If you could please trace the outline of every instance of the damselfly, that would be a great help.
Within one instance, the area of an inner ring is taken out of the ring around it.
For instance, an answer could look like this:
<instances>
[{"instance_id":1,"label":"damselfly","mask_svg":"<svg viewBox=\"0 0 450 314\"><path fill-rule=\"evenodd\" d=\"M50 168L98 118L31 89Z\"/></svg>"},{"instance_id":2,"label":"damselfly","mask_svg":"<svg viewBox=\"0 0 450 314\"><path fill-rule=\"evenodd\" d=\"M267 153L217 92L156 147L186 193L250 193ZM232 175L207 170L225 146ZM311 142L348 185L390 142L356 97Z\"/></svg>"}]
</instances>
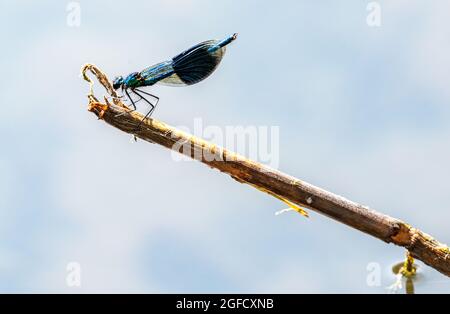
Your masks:
<instances>
[{"instance_id":1,"label":"damselfly","mask_svg":"<svg viewBox=\"0 0 450 314\"><path fill-rule=\"evenodd\" d=\"M141 122L152 114L158 103L159 99L158 97L139 88L156 84L160 84L174 86L183 86L196 84L209 76L217 67L224 55L226 50L226 46L237 38L237 34L234 34L222 40L211 40L200 43L181 53L170 60L159 63L149 67L139 72L133 72L124 78L121 76L115 78L113 84L114 90L121 88L131 102L131 106L136 110L136 102L142 100L152 107ZM137 101L132 99L129 92L133 93L139 98ZM155 103L150 102L144 95L152 97L155 101Z\"/></svg>"}]
</instances>

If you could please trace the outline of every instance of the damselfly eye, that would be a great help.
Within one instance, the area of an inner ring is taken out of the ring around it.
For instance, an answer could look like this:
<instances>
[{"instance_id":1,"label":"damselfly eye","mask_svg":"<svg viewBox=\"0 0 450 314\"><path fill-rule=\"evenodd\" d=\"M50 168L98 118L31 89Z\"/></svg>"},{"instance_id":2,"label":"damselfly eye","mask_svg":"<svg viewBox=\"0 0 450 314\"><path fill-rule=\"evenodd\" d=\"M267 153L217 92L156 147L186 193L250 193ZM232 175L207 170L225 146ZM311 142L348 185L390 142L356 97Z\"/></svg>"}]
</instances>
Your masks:
<instances>
[{"instance_id":1,"label":"damselfly eye","mask_svg":"<svg viewBox=\"0 0 450 314\"><path fill-rule=\"evenodd\" d=\"M123 81L123 77L121 76L117 77L116 77L113 82L113 88L116 90L122 85Z\"/></svg>"}]
</instances>

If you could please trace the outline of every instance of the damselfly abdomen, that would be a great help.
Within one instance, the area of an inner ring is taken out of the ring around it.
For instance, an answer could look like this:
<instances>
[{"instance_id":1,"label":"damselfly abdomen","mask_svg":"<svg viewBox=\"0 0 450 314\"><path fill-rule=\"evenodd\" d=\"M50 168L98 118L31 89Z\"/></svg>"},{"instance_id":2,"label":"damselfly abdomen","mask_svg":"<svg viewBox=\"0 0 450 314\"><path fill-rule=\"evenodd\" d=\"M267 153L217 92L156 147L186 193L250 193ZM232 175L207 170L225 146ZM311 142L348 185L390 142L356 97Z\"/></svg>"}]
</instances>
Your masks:
<instances>
[{"instance_id":1,"label":"damselfly abdomen","mask_svg":"<svg viewBox=\"0 0 450 314\"><path fill-rule=\"evenodd\" d=\"M226 51L226 46L237 38L237 33L222 40L211 40L200 43L172 58L172 60L162 62L149 67L139 72L130 73L125 79L121 76L115 78L113 84L114 89L121 88L130 101L134 110L136 110L135 100L131 98L129 91L135 94L140 98L136 101L142 100L149 104L151 108L149 112L145 115L144 119L152 114L159 100L157 96L151 94L140 89L140 87L151 86L155 84L161 84L175 86L183 86L196 84L209 76L217 67ZM151 102L143 96L144 94L153 98L155 103Z\"/></svg>"}]
</instances>

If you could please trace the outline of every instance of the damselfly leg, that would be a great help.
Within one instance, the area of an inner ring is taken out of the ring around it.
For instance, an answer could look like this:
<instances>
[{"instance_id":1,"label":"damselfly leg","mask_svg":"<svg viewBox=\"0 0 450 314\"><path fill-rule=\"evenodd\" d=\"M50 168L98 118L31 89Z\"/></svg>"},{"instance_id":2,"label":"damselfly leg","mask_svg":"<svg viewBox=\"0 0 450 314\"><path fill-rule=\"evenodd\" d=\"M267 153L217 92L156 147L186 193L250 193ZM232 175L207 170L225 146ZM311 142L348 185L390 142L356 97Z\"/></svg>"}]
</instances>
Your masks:
<instances>
[{"instance_id":1,"label":"damselfly leg","mask_svg":"<svg viewBox=\"0 0 450 314\"><path fill-rule=\"evenodd\" d=\"M124 91L127 97L131 103L131 105L133 108L134 109L129 109L129 111L126 111L121 113L115 116L118 117L124 115L122 114L130 113L136 111L137 107L136 108L136 103L141 100L142 99L140 99L136 101L133 100L127 90L126 88ZM121 99L124 96L120 96Z\"/></svg>"},{"instance_id":2,"label":"damselfly leg","mask_svg":"<svg viewBox=\"0 0 450 314\"><path fill-rule=\"evenodd\" d=\"M139 89L136 89L136 88L132 90L132 92L140 97L140 100L143 100L151 106L151 108L144 117L139 123L136 128L137 129L139 128L142 123L146 118L151 116L151 115L155 109L159 101L159 97ZM155 99L157 103L153 104L147 99L143 96L140 94L142 93L151 97Z\"/></svg>"},{"instance_id":3,"label":"damselfly leg","mask_svg":"<svg viewBox=\"0 0 450 314\"><path fill-rule=\"evenodd\" d=\"M127 88L126 90L125 88L125 92L127 96L130 101L132 106L133 106L133 110L131 111L135 111L137 108L134 101L133 100L128 92Z\"/></svg>"},{"instance_id":4,"label":"damselfly leg","mask_svg":"<svg viewBox=\"0 0 450 314\"><path fill-rule=\"evenodd\" d=\"M118 115L119 116L124 114L133 112L137 110L136 103L142 100L149 104L151 108L137 126L136 129L139 128L143 121L152 114L156 107L159 101L159 97L139 89L134 88L136 89L130 89L131 92L139 97L139 99L135 100L134 101L127 89L124 90L125 93L130 102L133 109L130 109L130 111L125 112ZM155 104L151 103L148 99L141 95L141 93L142 93L151 97L155 99L156 100Z\"/></svg>"},{"instance_id":5,"label":"damselfly leg","mask_svg":"<svg viewBox=\"0 0 450 314\"><path fill-rule=\"evenodd\" d=\"M135 131L136 130L140 127L142 123L147 117L151 116L159 101L159 97L141 90L139 89L130 89L130 91L134 94L136 94L139 98L137 101L133 100L133 99L127 89L125 89L125 92L127 96L130 101L133 108L134 109L128 112L129 113L134 111L137 109L136 104L138 101L142 100L146 102L151 108L144 117L139 123L136 127ZM148 95L156 100L156 104L153 104L146 98L141 94L143 94Z\"/></svg>"}]
</instances>

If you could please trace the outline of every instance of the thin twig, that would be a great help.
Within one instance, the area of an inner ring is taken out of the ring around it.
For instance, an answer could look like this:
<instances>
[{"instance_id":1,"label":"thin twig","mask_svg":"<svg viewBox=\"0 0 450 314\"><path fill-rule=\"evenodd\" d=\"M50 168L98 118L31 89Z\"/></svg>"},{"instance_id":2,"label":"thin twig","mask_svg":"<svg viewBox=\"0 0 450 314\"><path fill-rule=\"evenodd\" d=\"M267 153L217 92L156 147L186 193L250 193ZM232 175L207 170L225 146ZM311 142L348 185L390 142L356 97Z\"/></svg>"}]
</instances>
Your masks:
<instances>
[{"instance_id":1,"label":"thin twig","mask_svg":"<svg viewBox=\"0 0 450 314\"><path fill-rule=\"evenodd\" d=\"M144 115L137 112L131 112L117 97L106 75L93 65L89 64L83 67L83 77L92 84L86 73L87 69L93 73L113 98L113 103L109 103L105 97L105 103L99 103L90 91L89 97L89 110L109 124L127 133L133 134L140 139L175 150L200 161L211 167L226 173L239 182L248 184L260 190L278 198L288 204L293 203L308 208L384 241L406 248L411 256L422 261L445 275L450 276L450 248L430 236L400 220L370 209L364 206L259 163L251 160L154 119L145 119L136 130Z\"/></svg>"}]
</instances>

